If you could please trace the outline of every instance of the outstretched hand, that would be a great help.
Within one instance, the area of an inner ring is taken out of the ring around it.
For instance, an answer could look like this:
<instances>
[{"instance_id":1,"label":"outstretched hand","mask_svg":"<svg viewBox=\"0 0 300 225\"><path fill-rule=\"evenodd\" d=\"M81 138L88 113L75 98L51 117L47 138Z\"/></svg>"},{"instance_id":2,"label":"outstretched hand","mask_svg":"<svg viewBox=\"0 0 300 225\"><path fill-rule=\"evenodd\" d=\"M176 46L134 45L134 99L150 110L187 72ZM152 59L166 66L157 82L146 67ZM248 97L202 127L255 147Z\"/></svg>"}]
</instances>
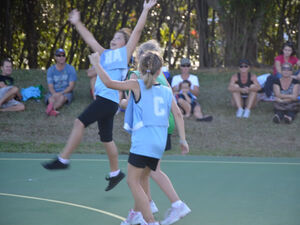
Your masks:
<instances>
[{"instance_id":1,"label":"outstretched hand","mask_svg":"<svg viewBox=\"0 0 300 225\"><path fill-rule=\"evenodd\" d=\"M100 57L98 52L94 52L96 53L92 53L92 54L88 56L91 64L94 66L100 63Z\"/></svg>"},{"instance_id":2,"label":"outstretched hand","mask_svg":"<svg viewBox=\"0 0 300 225\"><path fill-rule=\"evenodd\" d=\"M147 0L145 0L144 3L143 7L144 9L148 9L148 10L152 8L156 3L158 1L154 0L149 0L147 3Z\"/></svg>"},{"instance_id":3,"label":"outstretched hand","mask_svg":"<svg viewBox=\"0 0 300 225\"><path fill-rule=\"evenodd\" d=\"M74 25L76 25L79 21L80 23L80 12L76 9L72 10L69 14L69 21Z\"/></svg>"}]
</instances>

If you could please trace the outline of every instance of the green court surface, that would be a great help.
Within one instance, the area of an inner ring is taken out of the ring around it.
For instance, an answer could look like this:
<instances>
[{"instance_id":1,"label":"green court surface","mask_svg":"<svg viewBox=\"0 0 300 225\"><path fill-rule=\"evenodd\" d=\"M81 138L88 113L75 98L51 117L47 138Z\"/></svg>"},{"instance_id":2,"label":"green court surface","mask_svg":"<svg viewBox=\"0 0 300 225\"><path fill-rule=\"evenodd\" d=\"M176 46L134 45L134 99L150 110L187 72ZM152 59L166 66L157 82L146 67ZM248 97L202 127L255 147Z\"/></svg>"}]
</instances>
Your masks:
<instances>
[{"instance_id":1,"label":"green court surface","mask_svg":"<svg viewBox=\"0 0 300 225\"><path fill-rule=\"evenodd\" d=\"M176 224L183 225L300 225L300 158L246 158L224 157L172 156L165 156L162 162L162 168L169 176L182 200L188 204L192 212ZM0 153L0 225L118 225L127 215L129 209L133 207L132 195L124 179L116 188L108 192L103 191L108 183L104 180L109 168L106 155L87 155L79 154L73 155L70 169L62 171L48 171L41 167L40 162L51 159L55 155L43 154L20 154ZM166 197L154 182L151 182L151 188L152 196L160 211L155 216L158 220L162 219L170 204ZM120 168L127 173L127 156L123 154L120 158Z\"/></svg>"}]
</instances>

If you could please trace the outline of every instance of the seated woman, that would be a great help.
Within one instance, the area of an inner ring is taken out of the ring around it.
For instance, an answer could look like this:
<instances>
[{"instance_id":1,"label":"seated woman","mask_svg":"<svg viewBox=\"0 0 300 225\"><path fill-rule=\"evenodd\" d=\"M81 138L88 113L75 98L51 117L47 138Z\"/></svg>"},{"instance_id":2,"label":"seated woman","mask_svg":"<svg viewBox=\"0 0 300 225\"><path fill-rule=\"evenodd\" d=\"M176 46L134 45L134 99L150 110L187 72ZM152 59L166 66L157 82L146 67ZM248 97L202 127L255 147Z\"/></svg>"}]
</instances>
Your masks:
<instances>
[{"instance_id":1,"label":"seated woman","mask_svg":"<svg viewBox=\"0 0 300 225\"><path fill-rule=\"evenodd\" d=\"M300 86L298 81L292 77L292 64L285 62L287 63L283 63L281 67L282 77L279 79L274 80L273 88L275 97L274 108L275 116L274 114L273 121L275 123L280 123L281 120L284 120L285 123L290 124L294 119L296 114L299 110L300 106L300 102L298 100L298 95Z\"/></svg>"},{"instance_id":2,"label":"seated woman","mask_svg":"<svg viewBox=\"0 0 300 225\"><path fill-rule=\"evenodd\" d=\"M250 63L247 59L243 59L239 61L239 72L233 75L232 76L229 84L228 89L232 94L232 105L237 107L236 117L241 118L241 117L248 118L250 115L251 109L255 106L257 93L261 88L257 80L256 75L249 72L250 67Z\"/></svg>"},{"instance_id":3,"label":"seated woman","mask_svg":"<svg viewBox=\"0 0 300 225\"><path fill-rule=\"evenodd\" d=\"M292 66L297 65L299 68L300 66L300 61L295 55L294 57L295 52L294 48L293 43L288 41L289 42L284 43L282 50L282 54L279 55L275 57L274 61L273 74L274 75L278 78L281 78L282 76L282 67L283 63L287 62L291 64ZM297 75L299 80L300 78L300 70L295 73L295 79Z\"/></svg>"},{"instance_id":4,"label":"seated woman","mask_svg":"<svg viewBox=\"0 0 300 225\"><path fill-rule=\"evenodd\" d=\"M180 93L176 94L177 103L180 108L181 109L184 116L185 117L190 117L192 114L196 119L198 121L205 121L207 122L212 121L213 117L209 115L203 115L200 105L197 101L197 97L193 95L191 91L191 82L188 80L183 80L179 85L179 92Z\"/></svg>"}]
</instances>

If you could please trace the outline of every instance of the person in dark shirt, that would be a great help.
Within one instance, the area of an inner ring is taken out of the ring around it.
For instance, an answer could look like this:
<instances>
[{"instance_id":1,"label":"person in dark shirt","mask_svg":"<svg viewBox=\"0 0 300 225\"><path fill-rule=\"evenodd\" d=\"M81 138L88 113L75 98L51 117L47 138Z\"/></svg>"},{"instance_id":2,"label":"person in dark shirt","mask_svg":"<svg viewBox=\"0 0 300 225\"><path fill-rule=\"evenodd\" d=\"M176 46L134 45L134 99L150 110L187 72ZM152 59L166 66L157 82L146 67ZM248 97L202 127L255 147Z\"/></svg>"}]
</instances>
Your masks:
<instances>
[{"instance_id":1,"label":"person in dark shirt","mask_svg":"<svg viewBox=\"0 0 300 225\"><path fill-rule=\"evenodd\" d=\"M294 120L297 113L300 109L300 103L298 99L300 84L299 86L299 81L292 77L292 73L293 69L291 63L286 62L281 65L282 76L279 80L278 78L274 80L273 88L275 97L274 108L274 112L275 114L273 118L273 123L280 123L282 119L285 123L290 124Z\"/></svg>"},{"instance_id":2,"label":"person in dark shirt","mask_svg":"<svg viewBox=\"0 0 300 225\"><path fill-rule=\"evenodd\" d=\"M0 112L7 111L21 111L25 110L25 108L24 104L16 100L17 99L21 101L22 97L19 91L18 87L12 85L14 84L14 79L10 76L12 72L12 62L8 59L4 59L1 64L1 67L2 73L0 76Z\"/></svg>"},{"instance_id":3,"label":"person in dark shirt","mask_svg":"<svg viewBox=\"0 0 300 225\"><path fill-rule=\"evenodd\" d=\"M249 72L250 68L250 63L247 59L243 59L239 61L239 72L232 75L228 88L232 95L232 104L237 107L236 117L240 118L242 117L247 119L250 115L250 111L255 105L256 101L257 93L261 88L258 82L255 74Z\"/></svg>"}]
</instances>

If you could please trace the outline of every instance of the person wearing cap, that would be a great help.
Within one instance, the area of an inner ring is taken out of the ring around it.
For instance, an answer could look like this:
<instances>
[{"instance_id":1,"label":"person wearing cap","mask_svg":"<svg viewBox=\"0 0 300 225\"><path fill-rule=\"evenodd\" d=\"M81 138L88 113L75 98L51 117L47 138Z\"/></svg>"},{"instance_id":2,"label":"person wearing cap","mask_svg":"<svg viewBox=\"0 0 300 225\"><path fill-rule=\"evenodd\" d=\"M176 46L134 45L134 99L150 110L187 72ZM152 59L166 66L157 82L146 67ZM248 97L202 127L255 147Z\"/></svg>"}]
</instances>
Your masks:
<instances>
[{"instance_id":1,"label":"person wearing cap","mask_svg":"<svg viewBox=\"0 0 300 225\"><path fill-rule=\"evenodd\" d=\"M298 99L298 95L300 87L299 81L292 77L293 67L291 63L286 62L281 65L281 69L282 77L274 80L273 88L275 97L274 108L274 112L275 114L273 118L273 123L279 123L283 120L285 123L290 124L294 119L297 113L300 109L300 103Z\"/></svg>"},{"instance_id":2,"label":"person wearing cap","mask_svg":"<svg viewBox=\"0 0 300 225\"><path fill-rule=\"evenodd\" d=\"M47 71L47 78L48 88L49 92L45 96L45 102L47 105L46 114L50 116L56 116L60 113L57 110L65 104L71 102L73 98L73 92L77 78L76 70L73 66L66 63L66 55L65 51L61 48L60 48L55 51L55 58L56 64L51 66Z\"/></svg>"},{"instance_id":3,"label":"person wearing cap","mask_svg":"<svg viewBox=\"0 0 300 225\"><path fill-rule=\"evenodd\" d=\"M171 85L172 89L177 101L177 103L185 117L190 117L188 116L193 115L196 119L198 121L204 122L208 122L212 121L213 117L210 115L204 115L202 111L201 107L199 103L195 101L192 103L189 101L187 95L185 98L180 96L182 96L182 92L181 88L183 83L185 83L185 81L188 81L189 85L189 92L194 96L195 100L199 94L199 81L197 76L190 73L191 61L187 58L182 58L180 62L180 64L181 74L177 75L175 75L172 79ZM191 109L189 110L186 109Z\"/></svg>"},{"instance_id":4,"label":"person wearing cap","mask_svg":"<svg viewBox=\"0 0 300 225\"><path fill-rule=\"evenodd\" d=\"M251 109L255 106L257 93L261 88L258 82L256 75L250 72L249 73L250 67L250 63L247 59L243 59L239 61L239 72L232 75L228 88L232 95L232 102L233 106L237 107L236 117L240 118L242 117L247 119L250 115Z\"/></svg>"},{"instance_id":5,"label":"person wearing cap","mask_svg":"<svg viewBox=\"0 0 300 225\"><path fill-rule=\"evenodd\" d=\"M182 58L180 62L180 64L181 74L173 76L171 84L172 89L174 93L178 93L179 91L179 87L180 83L184 80L189 80L191 83L191 91L193 95L198 96L199 94L199 83L198 78L196 75L190 74L191 63L189 59L187 58Z\"/></svg>"}]
</instances>

